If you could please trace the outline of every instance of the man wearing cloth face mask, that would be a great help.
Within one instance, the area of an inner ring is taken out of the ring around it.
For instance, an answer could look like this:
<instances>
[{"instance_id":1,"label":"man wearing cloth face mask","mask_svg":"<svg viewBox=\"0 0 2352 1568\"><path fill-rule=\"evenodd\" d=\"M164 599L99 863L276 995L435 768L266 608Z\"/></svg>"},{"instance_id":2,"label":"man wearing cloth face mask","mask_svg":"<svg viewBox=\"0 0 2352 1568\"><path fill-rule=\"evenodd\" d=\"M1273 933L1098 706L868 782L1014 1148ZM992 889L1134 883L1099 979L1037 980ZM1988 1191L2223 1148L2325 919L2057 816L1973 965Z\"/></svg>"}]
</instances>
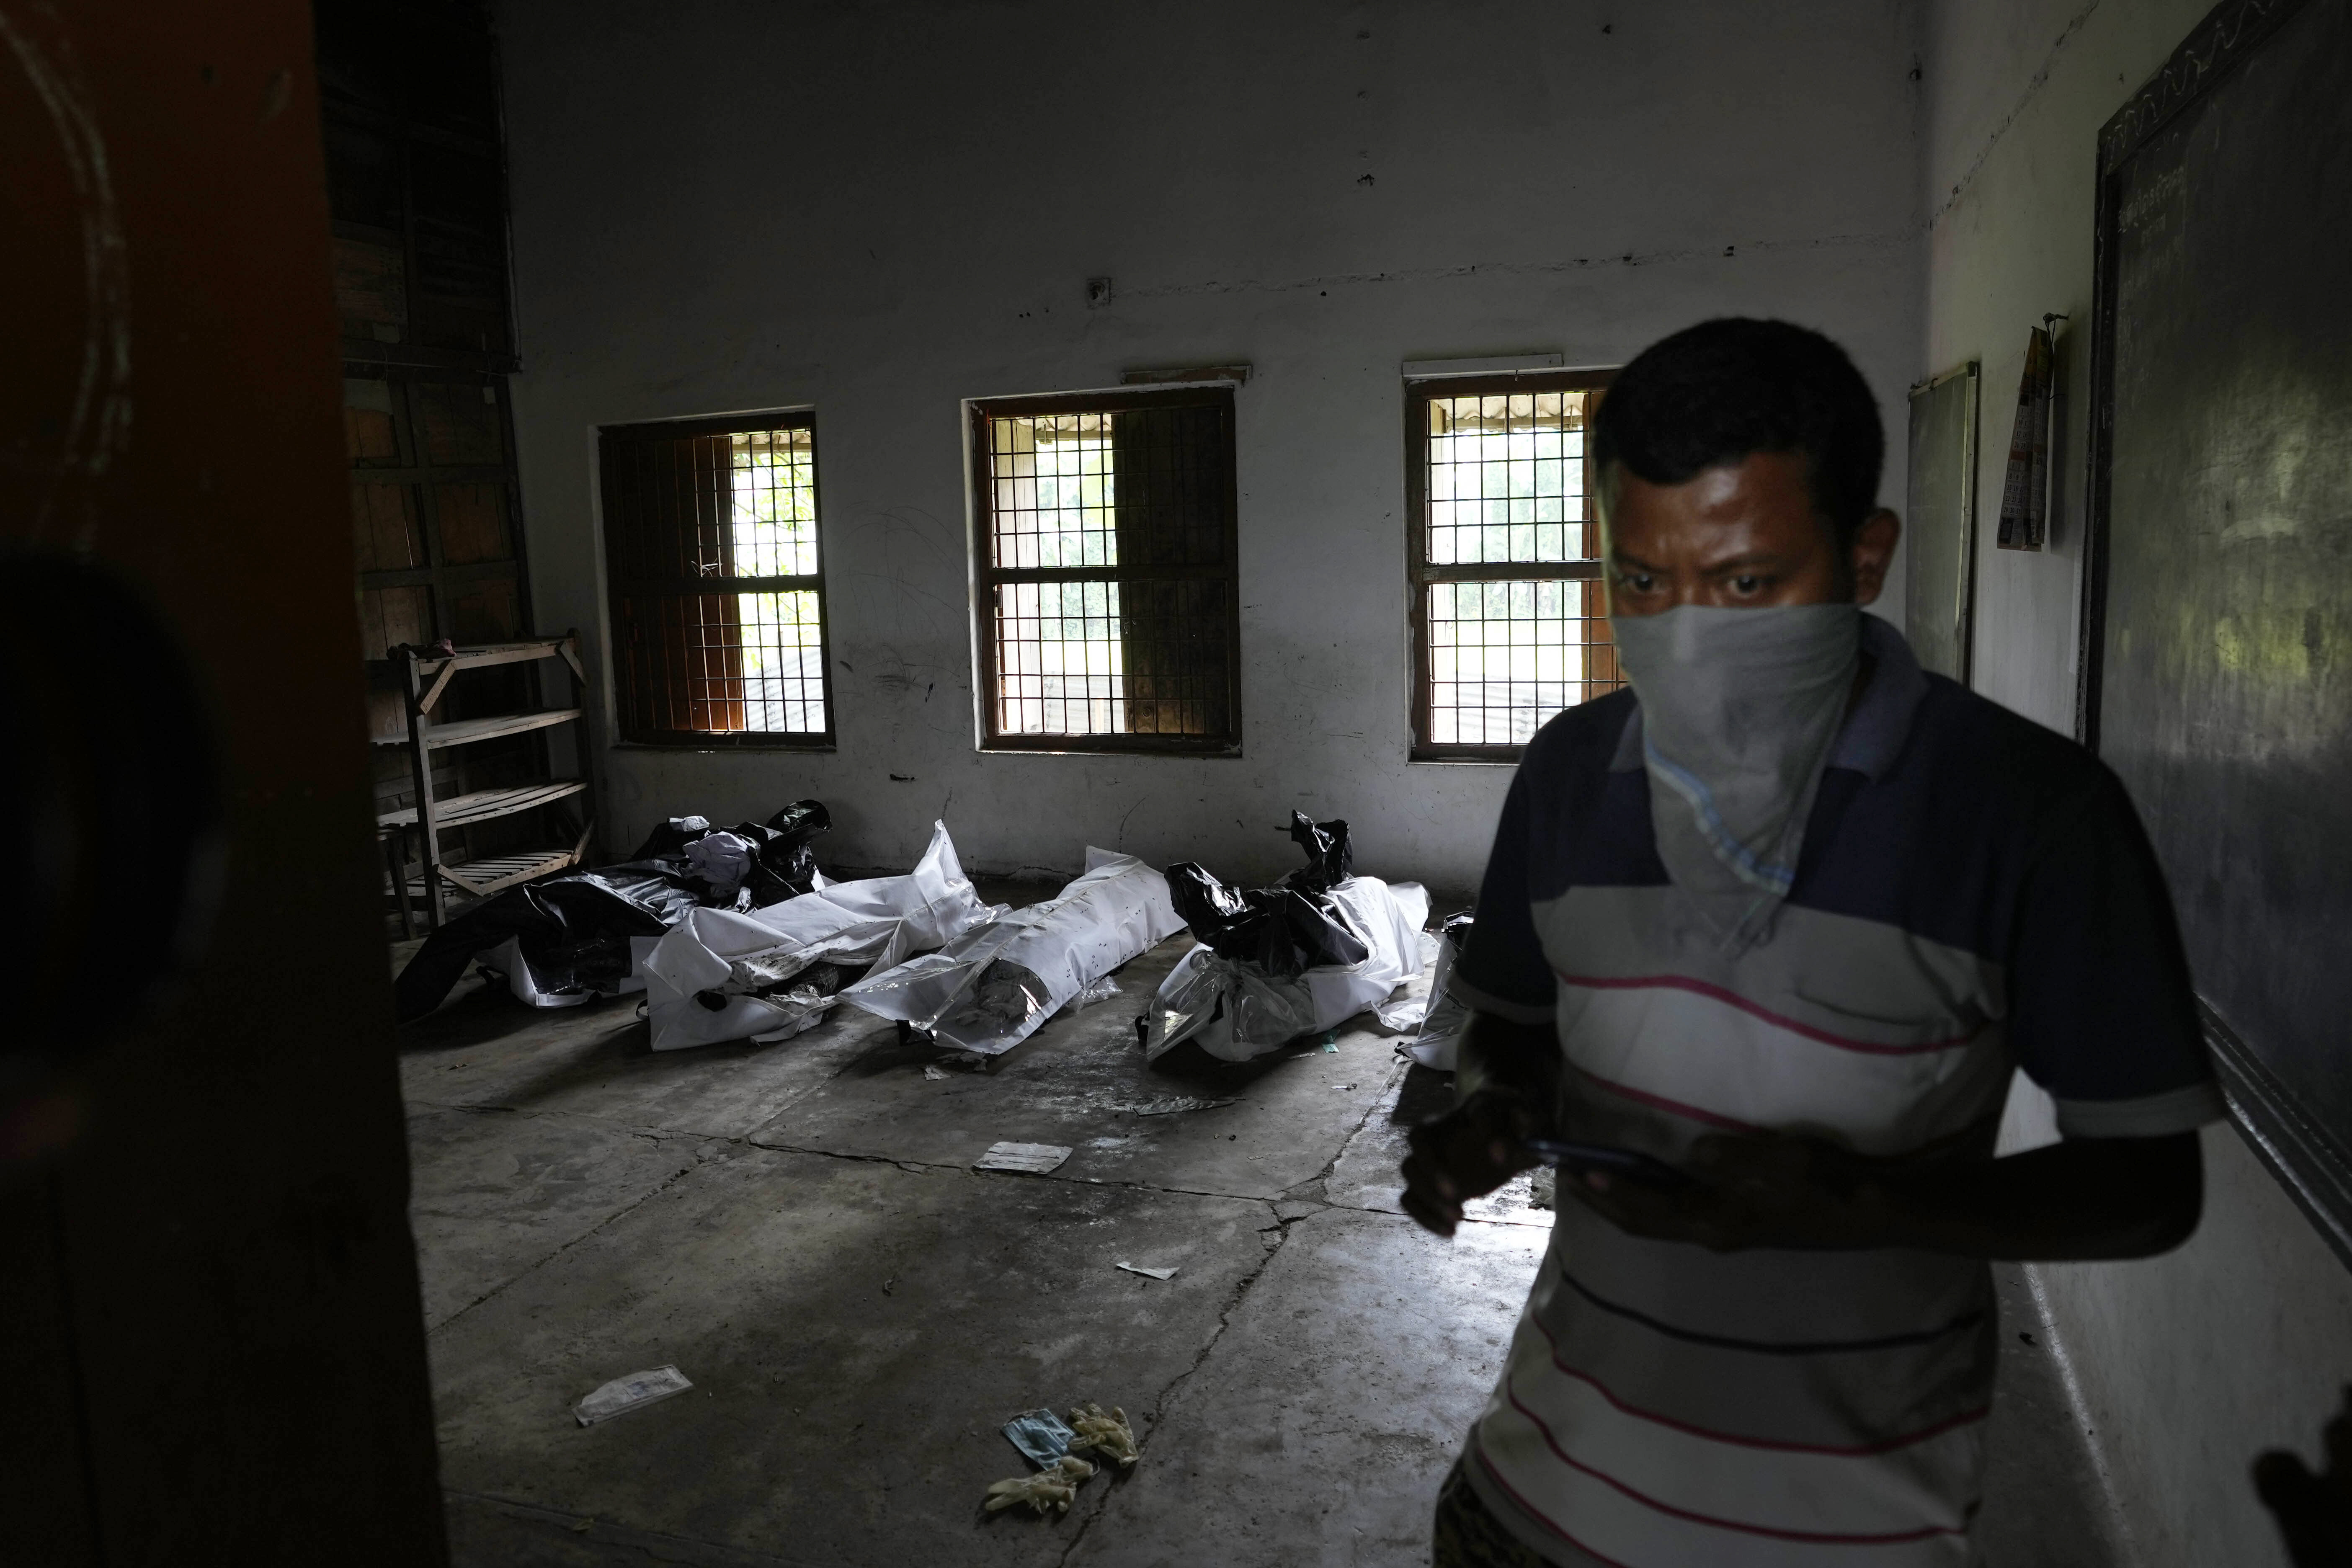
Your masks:
<instances>
[{"instance_id":1,"label":"man wearing cloth face mask","mask_svg":"<svg viewBox=\"0 0 2352 1568\"><path fill-rule=\"evenodd\" d=\"M2195 1227L2202 1189L2195 1128L2221 1115L2162 877L2119 783L2082 748L1921 668L1897 632L1859 609L1879 595L1899 527L1875 502L1884 438L1870 391L1834 343L1787 322L1719 320L1665 339L1622 371L1593 422L1615 641L1632 689L1559 714L1529 744L1504 805L1470 942L1449 984L1478 1015L1464 1045L1456 1109L1414 1131L1404 1205L1426 1226L1450 1236L1465 1202L1537 1162L1528 1140L1569 1139L1611 1154L1564 1157L1556 1228L1496 1389L1438 1500L1436 1563L1618 1564L1629 1568L1965 1565L1998 1338L1988 1259L2116 1259L2168 1249ZM1995 1160L1995 1132L2015 1068L2055 1097L2061 1143Z\"/></svg>"}]
</instances>

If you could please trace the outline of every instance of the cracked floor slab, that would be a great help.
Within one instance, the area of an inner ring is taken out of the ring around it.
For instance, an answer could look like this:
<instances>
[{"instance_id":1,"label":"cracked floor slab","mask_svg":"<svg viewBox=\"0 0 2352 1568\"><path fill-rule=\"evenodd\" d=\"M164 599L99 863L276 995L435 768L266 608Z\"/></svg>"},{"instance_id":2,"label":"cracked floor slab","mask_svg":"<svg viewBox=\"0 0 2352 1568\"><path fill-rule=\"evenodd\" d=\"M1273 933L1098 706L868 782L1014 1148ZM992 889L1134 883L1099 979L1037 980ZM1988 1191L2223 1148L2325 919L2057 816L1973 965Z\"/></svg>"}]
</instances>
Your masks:
<instances>
[{"instance_id":1,"label":"cracked floor slab","mask_svg":"<svg viewBox=\"0 0 2352 1568\"><path fill-rule=\"evenodd\" d=\"M577 1008L532 1012L498 992L477 990L402 1031L402 1079L410 1102L481 1107L543 1114L578 1114L623 1124L721 1137L741 1137L897 1034L894 1027L854 1010L839 1009L824 1025L792 1040L767 1047L740 1041L682 1051L653 1052L634 996L590 1003Z\"/></svg>"},{"instance_id":2,"label":"cracked floor slab","mask_svg":"<svg viewBox=\"0 0 2352 1568\"><path fill-rule=\"evenodd\" d=\"M1163 1394L1192 1370L1269 1253L1258 1232L1268 1212L1255 1202L741 1148L703 1164L446 1326L432 1338L445 1484L470 1497L789 1559L877 1567L904 1561L914 1543L954 1541L959 1563L1051 1562L1079 1521L978 1520L987 1484L1026 1468L996 1427L1019 1409L1093 1400L1123 1405L1148 1443ZM673 1363L696 1384L685 1394L592 1427L578 1427L569 1405L612 1376ZM1118 1271L1117 1262L1141 1259L1179 1271L1164 1283Z\"/></svg>"},{"instance_id":3,"label":"cracked floor slab","mask_svg":"<svg viewBox=\"0 0 2352 1568\"><path fill-rule=\"evenodd\" d=\"M1087 1568L1215 1563L1235 1568L1316 1563L1402 1568L1427 1563L1429 1514L1436 1489L1492 1386L1547 1237L1524 1226L1468 1223L1448 1243L1398 1217L1332 1208L1297 1220L1200 1369L1176 1390L1132 1477L1112 1489L1068 1561Z\"/></svg>"},{"instance_id":4,"label":"cracked floor slab","mask_svg":"<svg viewBox=\"0 0 2352 1568\"><path fill-rule=\"evenodd\" d=\"M657 1139L592 1123L413 1105L407 1121L412 1165L411 1223L417 1243L426 1327L435 1330L638 1202L699 1162L702 1140Z\"/></svg>"}]
</instances>

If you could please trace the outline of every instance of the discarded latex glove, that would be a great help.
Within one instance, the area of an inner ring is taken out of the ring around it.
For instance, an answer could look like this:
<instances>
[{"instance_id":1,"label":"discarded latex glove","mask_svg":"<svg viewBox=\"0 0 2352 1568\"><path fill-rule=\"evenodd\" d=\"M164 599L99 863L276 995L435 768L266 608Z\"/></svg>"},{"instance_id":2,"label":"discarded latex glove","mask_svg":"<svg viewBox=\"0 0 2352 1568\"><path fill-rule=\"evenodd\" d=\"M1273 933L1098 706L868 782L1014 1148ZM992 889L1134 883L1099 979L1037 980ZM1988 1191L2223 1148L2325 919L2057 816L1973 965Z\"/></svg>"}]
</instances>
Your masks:
<instances>
[{"instance_id":1,"label":"discarded latex glove","mask_svg":"<svg viewBox=\"0 0 2352 1568\"><path fill-rule=\"evenodd\" d=\"M1076 1435L1068 1446L1072 1452L1092 1452L1101 1459L1117 1464L1122 1471L1131 1468L1140 1456L1123 1408L1114 1407L1108 1413L1097 1404L1086 1404L1071 1411L1067 1419Z\"/></svg>"},{"instance_id":2,"label":"discarded latex glove","mask_svg":"<svg viewBox=\"0 0 2352 1568\"><path fill-rule=\"evenodd\" d=\"M991 1484L984 1508L991 1514L1025 1502L1039 1514L1056 1513L1066 1514L1075 1499L1077 1486L1095 1473L1095 1466L1073 1456L1066 1455L1054 1466L1032 1475L1011 1478Z\"/></svg>"}]
</instances>

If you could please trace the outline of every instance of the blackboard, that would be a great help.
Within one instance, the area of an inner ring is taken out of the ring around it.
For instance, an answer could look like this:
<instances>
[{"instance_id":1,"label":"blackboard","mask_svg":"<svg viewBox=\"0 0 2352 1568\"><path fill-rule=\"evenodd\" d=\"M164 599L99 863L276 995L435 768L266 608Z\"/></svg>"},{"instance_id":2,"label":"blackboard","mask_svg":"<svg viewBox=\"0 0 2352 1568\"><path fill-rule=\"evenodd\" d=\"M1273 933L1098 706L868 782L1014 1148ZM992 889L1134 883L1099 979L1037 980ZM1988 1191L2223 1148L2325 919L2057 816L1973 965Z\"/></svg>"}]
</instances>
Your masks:
<instances>
[{"instance_id":1,"label":"blackboard","mask_svg":"<svg viewBox=\"0 0 2352 1568\"><path fill-rule=\"evenodd\" d=\"M2347 1260L2352 1261L2352 0L2231 0L2211 13L2164 68L2102 132L2099 154L2091 510L2079 701L2082 731L2131 789L2170 879L2214 1050L2242 1131Z\"/></svg>"},{"instance_id":2,"label":"blackboard","mask_svg":"<svg viewBox=\"0 0 2352 1568\"><path fill-rule=\"evenodd\" d=\"M1966 684L1969 678L1975 541L1974 512L1979 374L1976 361L1916 386L1910 391L1907 487L1904 535L1906 559L1906 627L1907 638L1923 667Z\"/></svg>"}]
</instances>

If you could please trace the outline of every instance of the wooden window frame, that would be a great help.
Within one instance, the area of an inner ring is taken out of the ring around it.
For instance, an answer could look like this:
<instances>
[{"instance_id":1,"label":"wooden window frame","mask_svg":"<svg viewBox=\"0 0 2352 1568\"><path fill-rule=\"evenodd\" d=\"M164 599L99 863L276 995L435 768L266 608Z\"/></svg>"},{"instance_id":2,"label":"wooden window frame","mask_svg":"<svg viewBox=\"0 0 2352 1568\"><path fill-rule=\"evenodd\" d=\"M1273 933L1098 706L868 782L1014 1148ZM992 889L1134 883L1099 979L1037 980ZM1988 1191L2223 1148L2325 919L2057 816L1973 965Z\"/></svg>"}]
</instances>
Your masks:
<instances>
[{"instance_id":1,"label":"wooden window frame","mask_svg":"<svg viewBox=\"0 0 2352 1568\"><path fill-rule=\"evenodd\" d=\"M1410 762L1517 763L1525 746L1433 742L1434 689L1427 609L1430 588L1436 584L1465 582L1605 582L1605 560L1439 565L1429 561L1428 501L1428 403L1433 398L1575 391L1596 395L1603 393L1618 373L1614 368L1574 370L1545 369L1497 374L1407 377L1404 383L1405 532L1409 633L1412 658ZM1598 522L1598 471L1589 437L1585 444L1583 487L1588 522ZM1591 416L1598 395L1587 399L1587 437Z\"/></svg>"},{"instance_id":2,"label":"wooden window frame","mask_svg":"<svg viewBox=\"0 0 2352 1568\"><path fill-rule=\"evenodd\" d=\"M1242 751L1240 602L1237 472L1234 385L1218 384L1136 391L1066 394L971 400L968 402L971 551L980 744L982 751L1240 757ZM990 419L1048 414L1112 414L1133 409L1171 406L1215 406L1221 411L1224 469L1223 484L1223 563L1217 566L1003 568L993 565L993 475L989 437ZM1116 582L1129 579L1223 580L1227 585L1230 611L1226 631L1226 731L1199 736L1124 731L1095 734L1006 732L999 728L1002 704L997 670L997 588L1024 583Z\"/></svg>"},{"instance_id":3,"label":"wooden window frame","mask_svg":"<svg viewBox=\"0 0 2352 1568\"><path fill-rule=\"evenodd\" d=\"M610 652L616 734L620 745L668 750L765 750L818 752L836 750L838 719L831 649L832 616L825 583L827 551L824 537L821 459L815 410L798 408L677 420L641 422L599 427L599 495L606 569L605 595L614 635ZM811 487L816 507L817 573L762 577L706 577L673 581L622 577L614 521L607 500L615 455L631 445L801 428L810 432ZM620 646L625 637L624 605L628 599L708 598L720 583L730 595L814 592L818 607L824 728L817 731L677 730L630 723L631 706L639 700L636 672L626 665L635 649Z\"/></svg>"}]
</instances>

